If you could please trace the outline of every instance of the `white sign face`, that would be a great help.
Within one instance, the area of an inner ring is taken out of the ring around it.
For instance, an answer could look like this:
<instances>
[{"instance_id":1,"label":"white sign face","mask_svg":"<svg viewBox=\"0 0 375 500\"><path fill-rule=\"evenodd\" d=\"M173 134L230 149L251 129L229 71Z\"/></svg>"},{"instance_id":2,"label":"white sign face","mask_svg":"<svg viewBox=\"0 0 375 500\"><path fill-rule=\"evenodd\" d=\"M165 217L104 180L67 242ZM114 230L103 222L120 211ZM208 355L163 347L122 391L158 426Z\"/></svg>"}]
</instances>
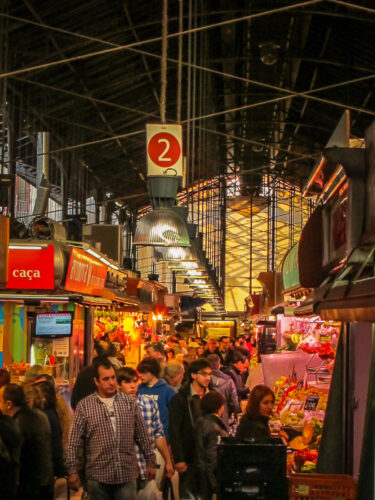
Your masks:
<instances>
[{"instance_id":1,"label":"white sign face","mask_svg":"<svg viewBox=\"0 0 375 500\"><path fill-rule=\"evenodd\" d=\"M59 357L69 357L69 337L63 337L65 338L55 339L52 342L52 352L54 356Z\"/></svg>"},{"instance_id":2,"label":"white sign face","mask_svg":"<svg viewBox=\"0 0 375 500\"><path fill-rule=\"evenodd\" d=\"M147 176L161 175L170 176L183 176L182 137L182 125L146 124L146 130L147 156Z\"/></svg>"}]
</instances>

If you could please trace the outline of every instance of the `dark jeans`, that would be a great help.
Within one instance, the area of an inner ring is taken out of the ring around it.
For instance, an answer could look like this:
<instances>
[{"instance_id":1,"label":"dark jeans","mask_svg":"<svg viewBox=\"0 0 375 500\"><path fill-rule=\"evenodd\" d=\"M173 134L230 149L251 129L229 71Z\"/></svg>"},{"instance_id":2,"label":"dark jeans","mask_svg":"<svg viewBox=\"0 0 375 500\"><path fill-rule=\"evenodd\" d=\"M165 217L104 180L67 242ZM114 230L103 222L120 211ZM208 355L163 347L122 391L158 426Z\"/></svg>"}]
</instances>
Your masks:
<instances>
[{"instance_id":1,"label":"dark jeans","mask_svg":"<svg viewBox=\"0 0 375 500\"><path fill-rule=\"evenodd\" d=\"M107 484L101 483L97 481L92 479L87 479L87 489L89 496L89 500L136 500L136 481L130 481L126 483L117 485Z\"/></svg>"},{"instance_id":2,"label":"dark jeans","mask_svg":"<svg viewBox=\"0 0 375 500\"><path fill-rule=\"evenodd\" d=\"M187 469L185 473L179 475L179 490L180 500L191 500L196 498L197 488L197 477L196 468L194 464L187 464Z\"/></svg>"}]
</instances>

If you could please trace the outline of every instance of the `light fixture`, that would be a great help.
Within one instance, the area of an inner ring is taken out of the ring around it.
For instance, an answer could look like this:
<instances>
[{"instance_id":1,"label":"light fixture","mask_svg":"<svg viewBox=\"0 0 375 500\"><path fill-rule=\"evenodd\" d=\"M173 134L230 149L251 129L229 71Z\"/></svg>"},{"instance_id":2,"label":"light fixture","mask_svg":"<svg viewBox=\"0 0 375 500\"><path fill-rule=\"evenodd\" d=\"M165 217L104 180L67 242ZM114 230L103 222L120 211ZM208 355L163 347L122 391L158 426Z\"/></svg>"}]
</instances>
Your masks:
<instances>
[{"instance_id":1,"label":"light fixture","mask_svg":"<svg viewBox=\"0 0 375 500\"><path fill-rule=\"evenodd\" d=\"M190 243L186 224L180 216L170 208L162 208L153 210L138 221L134 238L134 245L156 246L189 247Z\"/></svg>"},{"instance_id":2,"label":"light fixture","mask_svg":"<svg viewBox=\"0 0 375 500\"><path fill-rule=\"evenodd\" d=\"M9 250L42 250L43 248L47 248L45 246L23 245L9 245Z\"/></svg>"},{"instance_id":3,"label":"light fixture","mask_svg":"<svg viewBox=\"0 0 375 500\"><path fill-rule=\"evenodd\" d=\"M199 285L206 284L206 279L192 279L194 280L189 280L189 282L193 285Z\"/></svg>"},{"instance_id":4,"label":"light fixture","mask_svg":"<svg viewBox=\"0 0 375 500\"><path fill-rule=\"evenodd\" d=\"M154 254L156 261L166 261L171 262L175 261L180 262L187 261L191 261L193 258L190 248L182 247L154 247Z\"/></svg>"},{"instance_id":5,"label":"light fixture","mask_svg":"<svg viewBox=\"0 0 375 500\"><path fill-rule=\"evenodd\" d=\"M96 258L100 260L101 260L102 256L101 258L101 255L94 251L90 249L87 249L86 252L90 254Z\"/></svg>"},{"instance_id":6,"label":"light fixture","mask_svg":"<svg viewBox=\"0 0 375 500\"><path fill-rule=\"evenodd\" d=\"M181 271L186 272L190 270L198 270L198 263L194 261L181 261L179 262L171 262L168 266L168 268L177 271Z\"/></svg>"},{"instance_id":7,"label":"light fixture","mask_svg":"<svg viewBox=\"0 0 375 500\"><path fill-rule=\"evenodd\" d=\"M89 248L85 250L85 251L94 257L102 262L106 265L116 270L119 270L119 268L110 262L101 255L93 250Z\"/></svg>"}]
</instances>

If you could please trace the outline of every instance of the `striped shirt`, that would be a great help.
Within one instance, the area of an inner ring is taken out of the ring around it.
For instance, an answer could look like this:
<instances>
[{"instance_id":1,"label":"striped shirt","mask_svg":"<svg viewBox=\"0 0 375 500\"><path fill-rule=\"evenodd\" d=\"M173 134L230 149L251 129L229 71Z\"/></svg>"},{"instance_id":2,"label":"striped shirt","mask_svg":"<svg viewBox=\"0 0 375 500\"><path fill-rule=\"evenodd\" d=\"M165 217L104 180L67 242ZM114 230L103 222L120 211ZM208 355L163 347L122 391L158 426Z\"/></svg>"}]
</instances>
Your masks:
<instances>
[{"instance_id":1,"label":"striped shirt","mask_svg":"<svg viewBox=\"0 0 375 500\"><path fill-rule=\"evenodd\" d=\"M87 479L92 479L107 484L122 484L138 478L138 470L134 442L140 446L147 464L155 466L155 456L147 428L136 400L118 391L114 400L114 409L116 420L116 434L115 432L106 405L100 401L97 393L92 394L83 399L78 403L69 437L66 458L68 472L77 472L77 452L80 442L82 436L85 442L85 474Z\"/></svg>"},{"instance_id":2,"label":"striped shirt","mask_svg":"<svg viewBox=\"0 0 375 500\"><path fill-rule=\"evenodd\" d=\"M148 429L152 443L153 448L155 448L155 440L159 438L165 437L164 430L160 417L157 403L153 400L147 397L138 394L138 403L142 413L142 415ZM144 455L139 447L136 443L136 452L140 477L140 479L146 479L146 461Z\"/></svg>"}]
</instances>

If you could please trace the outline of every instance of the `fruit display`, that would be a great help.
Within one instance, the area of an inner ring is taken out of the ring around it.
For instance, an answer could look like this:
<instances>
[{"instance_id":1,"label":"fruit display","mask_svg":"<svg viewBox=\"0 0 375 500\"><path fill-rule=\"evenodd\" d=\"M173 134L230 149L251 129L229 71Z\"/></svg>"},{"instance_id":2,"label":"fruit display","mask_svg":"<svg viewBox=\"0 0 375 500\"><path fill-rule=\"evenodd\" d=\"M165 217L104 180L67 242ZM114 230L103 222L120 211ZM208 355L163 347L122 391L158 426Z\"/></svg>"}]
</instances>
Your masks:
<instances>
[{"instance_id":1,"label":"fruit display","mask_svg":"<svg viewBox=\"0 0 375 500\"><path fill-rule=\"evenodd\" d=\"M100 339L106 335L104 334L110 334L116 332L119 326L118 318L117 314L112 312L106 311L95 311L94 318L94 339Z\"/></svg>"},{"instance_id":2,"label":"fruit display","mask_svg":"<svg viewBox=\"0 0 375 500\"><path fill-rule=\"evenodd\" d=\"M26 363L25 364L23 359L21 359L19 363L12 363L10 367L10 371L11 375L22 376L24 375L26 371L30 368L30 364Z\"/></svg>"},{"instance_id":3,"label":"fruit display","mask_svg":"<svg viewBox=\"0 0 375 500\"><path fill-rule=\"evenodd\" d=\"M289 451L287 464L289 472L313 472L315 469L322 432L328 397L328 390L311 387L302 387L302 383L298 383L294 380L283 376L276 381L274 387L276 412L270 421L271 431L281 437L287 445Z\"/></svg>"},{"instance_id":4,"label":"fruit display","mask_svg":"<svg viewBox=\"0 0 375 500\"><path fill-rule=\"evenodd\" d=\"M319 346L319 342L318 341L314 336L310 335L307 337L299 344L298 349L299 349L309 354L314 354L316 353Z\"/></svg>"}]
</instances>

